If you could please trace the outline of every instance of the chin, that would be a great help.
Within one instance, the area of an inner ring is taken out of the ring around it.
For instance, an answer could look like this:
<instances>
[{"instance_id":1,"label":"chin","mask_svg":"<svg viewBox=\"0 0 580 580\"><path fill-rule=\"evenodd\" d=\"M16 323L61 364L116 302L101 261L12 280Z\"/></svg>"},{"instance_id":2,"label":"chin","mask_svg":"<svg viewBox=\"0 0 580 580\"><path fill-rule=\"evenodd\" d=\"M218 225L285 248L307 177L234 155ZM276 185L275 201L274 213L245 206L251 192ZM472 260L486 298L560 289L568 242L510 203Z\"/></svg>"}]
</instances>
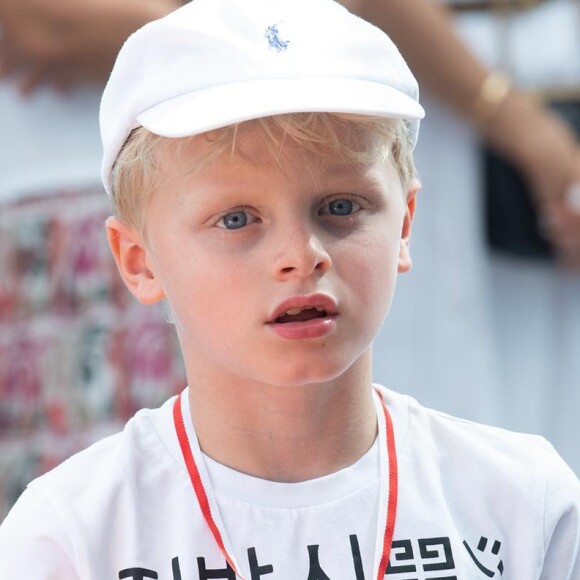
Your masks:
<instances>
[{"instance_id":1,"label":"chin","mask_svg":"<svg viewBox=\"0 0 580 580\"><path fill-rule=\"evenodd\" d=\"M320 357L308 364L307 361L302 360L297 364L291 364L279 365L278 368L272 370L272 379L271 384L289 388L328 383L338 379L355 368L356 364L360 359L338 360L324 360Z\"/></svg>"}]
</instances>

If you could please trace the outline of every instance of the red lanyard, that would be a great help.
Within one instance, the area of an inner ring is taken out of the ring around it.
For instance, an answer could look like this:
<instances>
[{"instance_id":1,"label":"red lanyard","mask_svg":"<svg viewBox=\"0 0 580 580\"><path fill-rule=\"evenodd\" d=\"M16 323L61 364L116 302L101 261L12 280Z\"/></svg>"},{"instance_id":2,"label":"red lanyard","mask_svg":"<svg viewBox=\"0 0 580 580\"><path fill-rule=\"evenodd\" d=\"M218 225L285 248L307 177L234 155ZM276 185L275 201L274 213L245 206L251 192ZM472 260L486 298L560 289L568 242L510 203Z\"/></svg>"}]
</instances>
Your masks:
<instances>
[{"instance_id":1,"label":"red lanyard","mask_svg":"<svg viewBox=\"0 0 580 580\"><path fill-rule=\"evenodd\" d=\"M208 497L198 468L193 455L185 427L181 406L181 394L174 401L173 414L176 431L185 462L195 493L201 511L218 547L229 565L234 571L238 577L243 578L234 561L226 548L220 531L213 517ZM388 495L386 521L383 539L382 554L377 573L377 580L383 580L389 561L396 519L398 490L398 469L394 433L392 420L387 407L382 398L380 397L386 425L386 446L388 457Z\"/></svg>"}]
</instances>

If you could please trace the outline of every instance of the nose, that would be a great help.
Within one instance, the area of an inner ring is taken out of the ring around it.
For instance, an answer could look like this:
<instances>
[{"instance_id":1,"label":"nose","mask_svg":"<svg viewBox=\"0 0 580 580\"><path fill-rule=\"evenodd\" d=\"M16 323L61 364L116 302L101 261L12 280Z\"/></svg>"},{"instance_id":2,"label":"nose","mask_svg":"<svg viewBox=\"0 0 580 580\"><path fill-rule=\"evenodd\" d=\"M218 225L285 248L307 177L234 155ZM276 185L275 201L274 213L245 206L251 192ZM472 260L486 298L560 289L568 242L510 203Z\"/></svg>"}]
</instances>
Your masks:
<instances>
[{"instance_id":1,"label":"nose","mask_svg":"<svg viewBox=\"0 0 580 580\"><path fill-rule=\"evenodd\" d=\"M312 231L306 228L286 229L277 245L277 250L273 264L273 274L276 279L282 280L294 277L307 278L314 275L321 276L330 269L332 262L330 255L322 240Z\"/></svg>"}]
</instances>

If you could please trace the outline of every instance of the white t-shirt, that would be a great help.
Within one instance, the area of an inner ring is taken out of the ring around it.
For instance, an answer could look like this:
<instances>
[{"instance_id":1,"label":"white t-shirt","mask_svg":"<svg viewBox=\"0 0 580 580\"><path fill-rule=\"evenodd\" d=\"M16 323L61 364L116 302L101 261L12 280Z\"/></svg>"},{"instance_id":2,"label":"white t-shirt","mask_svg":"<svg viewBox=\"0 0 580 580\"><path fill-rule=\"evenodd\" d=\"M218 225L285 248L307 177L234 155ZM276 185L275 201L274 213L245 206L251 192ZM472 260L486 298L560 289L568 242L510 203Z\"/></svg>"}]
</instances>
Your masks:
<instances>
[{"instance_id":1,"label":"white t-shirt","mask_svg":"<svg viewBox=\"0 0 580 580\"><path fill-rule=\"evenodd\" d=\"M491 578L515 580L578 580L580 576L580 483L545 440L472 423L421 407L414 399L380 388L393 420L398 459L399 481L398 507L390 564L385 577L394 580L473 580ZM158 409L140 411L120 434L105 439L30 484L0 529L0 579L5 580L73 580L145 579L176 580L235 579L215 541L199 508L177 439L172 414L173 400ZM374 446L355 465L320 479L294 484L272 483L235 472L202 455L196 441L185 394L181 397L186 428L215 521L246 580L374 580L377 557L377 531L383 529L384 450L380 431Z\"/></svg>"}]
</instances>

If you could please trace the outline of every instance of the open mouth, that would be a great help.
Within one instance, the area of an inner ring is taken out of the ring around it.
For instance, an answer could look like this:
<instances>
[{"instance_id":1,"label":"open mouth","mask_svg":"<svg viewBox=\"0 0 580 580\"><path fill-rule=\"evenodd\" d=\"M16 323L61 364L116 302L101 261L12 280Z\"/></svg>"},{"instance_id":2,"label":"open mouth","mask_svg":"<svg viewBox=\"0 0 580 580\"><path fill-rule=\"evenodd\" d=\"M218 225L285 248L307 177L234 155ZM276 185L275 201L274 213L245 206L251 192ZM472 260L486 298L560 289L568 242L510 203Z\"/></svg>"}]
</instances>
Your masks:
<instances>
[{"instance_id":1,"label":"open mouth","mask_svg":"<svg viewBox=\"0 0 580 580\"><path fill-rule=\"evenodd\" d=\"M303 322L326 317L328 316L328 312L324 308L318 307L306 307L302 308L291 308L286 311L275 319L275 323L282 323Z\"/></svg>"},{"instance_id":2,"label":"open mouth","mask_svg":"<svg viewBox=\"0 0 580 580\"><path fill-rule=\"evenodd\" d=\"M282 301L270 316L268 324L273 332L283 339L288 340L303 340L321 338L331 334L337 327L336 319L338 315L338 309L336 301L331 297L322 293L307 296L301 295L294 296Z\"/></svg>"}]
</instances>

